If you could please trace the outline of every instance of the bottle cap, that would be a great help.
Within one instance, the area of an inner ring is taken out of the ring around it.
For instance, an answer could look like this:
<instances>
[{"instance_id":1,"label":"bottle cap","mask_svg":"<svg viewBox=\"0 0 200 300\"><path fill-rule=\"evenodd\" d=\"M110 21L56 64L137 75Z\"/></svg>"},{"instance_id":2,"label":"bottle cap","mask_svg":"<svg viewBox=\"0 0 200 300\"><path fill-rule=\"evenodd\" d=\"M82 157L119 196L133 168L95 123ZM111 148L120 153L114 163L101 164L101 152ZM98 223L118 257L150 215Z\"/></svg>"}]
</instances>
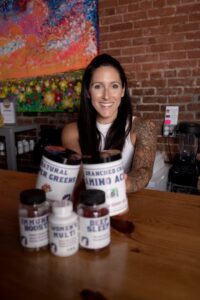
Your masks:
<instances>
[{"instance_id":1,"label":"bottle cap","mask_svg":"<svg viewBox=\"0 0 200 300\"><path fill-rule=\"evenodd\" d=\"M80 194L80 203L90 206L95 205L99 205L104 203L105 201L105 192L101 190L95 189L87 189L89 190L82 191Z\"/></svg>"},{"instance_id":2,"label":"bottle cap","mask_svg":"<svg viewBox=\"0 0 200 300\"><path fill-rule=\"evenodd\" d=\"M66 216L70 214L71 214L72 210L73 210L72 203L71 201L63 200L59 201L57 201L53 202L52 206L52 210L53 214L61 216Z\"/></svg>"},{"instance_id":3,"label":"bottle cap","mask_svg":"<svg viewBox=\"0 0 200 300\"><path fill-rule=\"evenodd\" d=\"M40 204L46 201L46 195L44 190L38 189L29 189L22 191L20 194L20 202L23 204L27 205Z\"/></svg>"},{"instance_id":4,"label":"bottle cap","mask_svg":"<svg viewBox=\"0 0 200 300\"><path fill-rule=\"evenodd\" d=\"M74 151L70 149L64 149L64 148L59 146L49 145L50 146L46 146L44 150L44 156L45 156L51 160L59 163L71 165L79 165L81 162L81 156L77 153Z\"/></svg>"},{"instance_id":5,"label":"bottle cap","mask_svg":"<svg viewBox=\"0 0 200 300\"><path fill-rule=\"evenodd\" d=\"M95 154L91 155L84 155L82 159L83 163L87 164L91 164L106 163L115 161L121 159L121 154L120 150L112 149L110 150L106 150L99 152L97 151Z\"/></svg>"}]
</instances>

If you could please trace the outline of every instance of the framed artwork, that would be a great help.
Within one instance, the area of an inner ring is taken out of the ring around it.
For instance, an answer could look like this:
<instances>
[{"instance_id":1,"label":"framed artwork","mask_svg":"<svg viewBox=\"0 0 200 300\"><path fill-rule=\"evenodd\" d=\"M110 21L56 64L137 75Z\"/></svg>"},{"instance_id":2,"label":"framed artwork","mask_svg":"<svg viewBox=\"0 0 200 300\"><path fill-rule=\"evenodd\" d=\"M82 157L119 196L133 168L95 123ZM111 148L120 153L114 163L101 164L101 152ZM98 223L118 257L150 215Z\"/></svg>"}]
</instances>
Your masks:
<instances>
[{"instance_id":1,"label":"framed artwork","mask_svg":"<svg viewBox=\"0 0 200 300\"><path fill-rule=\"evenodd\" d=\"M0 3L0 98L5 98L11 95L16 97L17 105L17 111L77 111L80 93L80 84L84 68L98 52L98 0L2 0Z\"/></svg>"}]
</instances>

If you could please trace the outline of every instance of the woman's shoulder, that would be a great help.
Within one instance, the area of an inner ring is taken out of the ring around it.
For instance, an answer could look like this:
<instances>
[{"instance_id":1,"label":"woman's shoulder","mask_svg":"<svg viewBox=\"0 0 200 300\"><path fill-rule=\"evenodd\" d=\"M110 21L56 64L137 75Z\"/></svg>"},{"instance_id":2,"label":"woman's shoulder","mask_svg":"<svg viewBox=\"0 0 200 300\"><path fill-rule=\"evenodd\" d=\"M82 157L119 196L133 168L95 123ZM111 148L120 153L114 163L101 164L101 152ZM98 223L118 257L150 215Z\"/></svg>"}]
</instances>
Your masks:
<instances>
[{"instance_id":1,"label":"woman's shoulder","mask_svg":"<svg viewBox=\"0 0 200 300\"><path fill-rule=\"evenodd\" d=\"M78 127L76 122L72 122L67 124L63 127L62 134L62 143L65 148L69 148L74 150L80 152L79 139Z\"/></svg>"},{"instance_id":2,"label":"woman's shoulder","mask_svg":"<svg viewBox=\"0 0 200 300\"><path fill-rule=\"evenodd\" d=\"M157 125L156 124L152 119L148 118L139 117L135 117L133 118L132 127L133 131L137 131L143 129L148 129L153 130L157 129Z\"/></svg>"},{"instance_id":3,"label":"woman's shoulder","mask_svg":"<svg viewBox=\"0 0 200 300\"><path fill-rule=\"evenodd\" d=\"M71 130L75 132L77 131L78 133L78 127L77 122L72 122L65 124L63 130L68 131L68 130L71 131Z\"/></svg>"},{"instance_id":4,"label":"woman's shoulder","mask_svg":"<svg viewBox=\"0 0 200 300\"><path fill-rule=\"evenodd\" d=\"M158 129L156 124L152 119L140 117L135 117L133 118L132 129L132 139L148 139L154 137L156 137L158 132L157 131Z\"/></svg>"}]
</instances>

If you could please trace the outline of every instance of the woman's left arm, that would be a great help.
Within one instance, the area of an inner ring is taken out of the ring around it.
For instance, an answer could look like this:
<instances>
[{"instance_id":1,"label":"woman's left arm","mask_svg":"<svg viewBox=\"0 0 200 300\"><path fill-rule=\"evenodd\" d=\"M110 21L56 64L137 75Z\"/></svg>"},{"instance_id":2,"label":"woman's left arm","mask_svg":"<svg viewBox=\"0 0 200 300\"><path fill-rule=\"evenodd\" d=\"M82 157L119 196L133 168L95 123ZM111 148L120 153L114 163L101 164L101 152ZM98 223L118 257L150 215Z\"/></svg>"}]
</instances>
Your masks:
<instances>
[{"instance_id":1,"label":"woman's left arm","mask_svg":"<svg viewBox=\"0 0 200 300\"><path fill-rule=\"evenodd\" d=\"M152 120L148 120L140 118L135 118L133 122L132 138L135 139L135 148L131 171L128 174L126 181L126 186L127 192L135 192L144 188L148 183L151 178L152 174L153 166L155 158L156 149L157 141L157 129L156 125Z\"/></svg>"}]
</instances>

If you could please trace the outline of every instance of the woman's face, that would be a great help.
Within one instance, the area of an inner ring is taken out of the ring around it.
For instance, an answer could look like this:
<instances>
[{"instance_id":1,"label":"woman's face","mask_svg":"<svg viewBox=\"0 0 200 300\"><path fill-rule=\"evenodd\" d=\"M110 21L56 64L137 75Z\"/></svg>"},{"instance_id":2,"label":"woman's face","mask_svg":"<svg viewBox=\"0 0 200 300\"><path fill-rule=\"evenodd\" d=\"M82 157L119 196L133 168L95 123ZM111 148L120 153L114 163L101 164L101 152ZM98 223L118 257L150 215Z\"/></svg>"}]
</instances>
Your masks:
<instances>
[{"instance_id":1,"label":"woman's face","mask_svg":"<svg viewBox=\"0 0 200 300\"><path fill-rule=\"evenodd\" d=\"M119 74L117 70L111 66L101 66L94 71L91 81L89 89L89 93L91 98L91 102L93 106L97 112L97 122L104 124L112 123L116 117L118 112L118 108L121 102L121 98L124 96L124 89L122 86L121 80Z\"/></svg>"}]
</instances>

